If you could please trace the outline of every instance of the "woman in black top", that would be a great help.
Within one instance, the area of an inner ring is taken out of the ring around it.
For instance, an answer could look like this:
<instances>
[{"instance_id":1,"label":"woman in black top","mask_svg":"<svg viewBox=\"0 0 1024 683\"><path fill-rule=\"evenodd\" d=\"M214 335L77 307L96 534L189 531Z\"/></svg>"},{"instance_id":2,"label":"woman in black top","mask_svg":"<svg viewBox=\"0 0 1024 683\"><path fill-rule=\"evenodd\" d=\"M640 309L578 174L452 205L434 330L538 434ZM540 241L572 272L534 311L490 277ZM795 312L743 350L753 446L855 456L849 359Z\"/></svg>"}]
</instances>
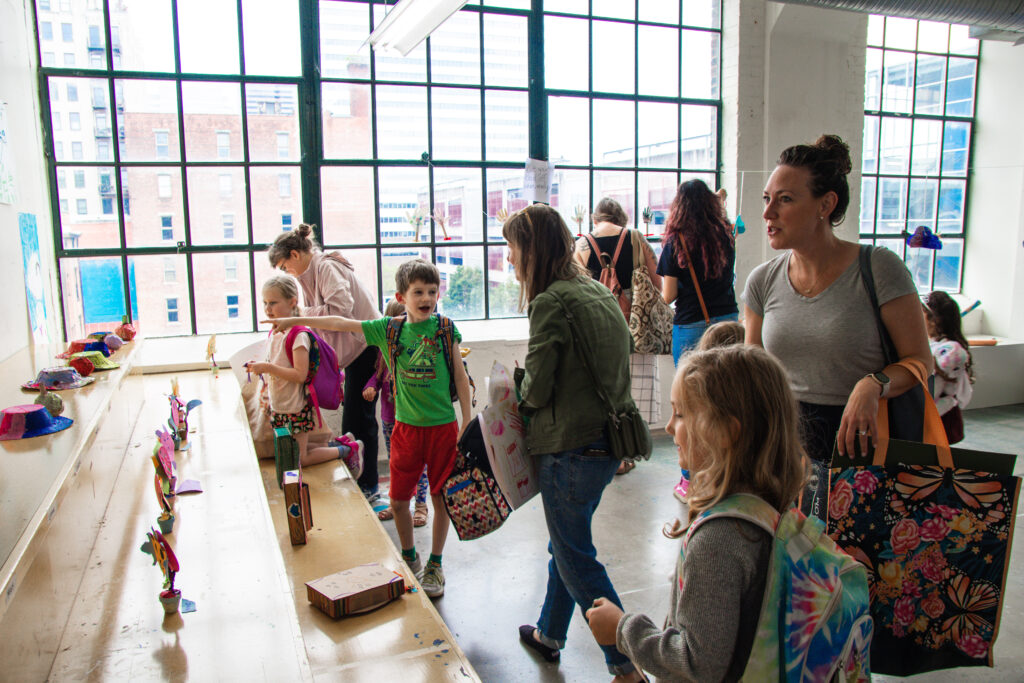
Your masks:
<instances>
[{"instance_id":1,"label":"woman in black top","mask_svg":"<svg viewBox=\"0 0 1024 683\"><path fill-rule=\"evenodd\" d=\"M663 298L666 302L675 304L673 335L673 357L677 365L682 353L696 345L707 326L722 320L738 320L738 308L734 292L735 246L732 226L727 219L723 202L702 180L690 180L681 184L673 201L663 238L663 248L657 270L662 277ZM687 252L692 262L693 271L707 310L706 320L687 262Z\"/></svg>"},{"instance_id":2,"label":"woman in black top","mask_svg":"<svg viewBox=\"0 0 1024 683\"><path fill-rule=\"evenodd\" d=\"M614 256L621 236L626 232L619 255L615 262L616 278L630 300L632 296L631 284L634 265L634 247L639 244L644 251L641 260L645 265L656 289L662 288L661 277L657 274L653 249L642 236L632 235L628 229L629 217L618 201L607 197L600 200L592 213L593 229L591 236L595 239L600 253ZM651 425L661 422L660 405L660 386L657 359L654 354L633 353L630 357L631 389L632 397L644 419ZM600 256L595 253L586 236L576 242L576 260L587 268L594 279L599 280L602 268ZM635 465L631 462L623 461L618 473L628 472Z\"/></svg>"}]
</instances>

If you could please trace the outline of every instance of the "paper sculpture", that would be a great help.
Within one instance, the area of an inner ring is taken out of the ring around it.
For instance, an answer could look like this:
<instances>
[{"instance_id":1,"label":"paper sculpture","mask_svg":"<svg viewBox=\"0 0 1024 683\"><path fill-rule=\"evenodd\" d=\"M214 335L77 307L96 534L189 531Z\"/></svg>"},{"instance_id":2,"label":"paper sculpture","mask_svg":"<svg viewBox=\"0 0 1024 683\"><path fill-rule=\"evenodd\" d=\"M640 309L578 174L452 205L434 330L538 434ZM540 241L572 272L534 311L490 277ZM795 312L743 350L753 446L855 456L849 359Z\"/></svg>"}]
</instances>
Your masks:
<instances>
[{"instance_id":1,"label":"paper sculpture","mask_svg":"<svg viewBox=\"0 0 1024 683\"><path fill-rule=\"evenodd\" d=\"M179 570L179 563L173 550L168 542L160 531L151 528L147 535L148 543L143 548L153 556L154 564L159 565L164 576L163 589L159 596L166 614L172 614L177 612L181 597L180 590L174 588L175 575Z\"/></svg>"},{"instance_id":2,"label":"paper sculpture","mask_svg":"<svg viewBox=\"0 0 1024 683\"><path fill-rule=\"evenodd\" d=\"M502 363L494 362L489 379L489 403L480 413L481 429L489 460L496 481L512 509L516 509L539 492L539 482L535 459L526 456L524 425L518 411L514 381Z\"/></svg>"},{"instance_id":3,"label":"paper sculpture","mask_svg":"<svg viewBox=\"0 0 1024 683\"><path fill-rule=\"evenodd\" d=\"M306 532L312 528L312 519L308 484L301 481L301 470L292 470L284 472L283 483L286 513L292 546L306 544Z\"/></svg>"},{"instance_id":4,"label":"paper sculpture","mask_svg":"<svg viewBox=\"0 0 1024 683\"><path fill-rule=\"evenodd\" d=\"M382 606L401 596L406 590L404 579L401 575L376 563L368 563L306 583L308 600L315 606L333 618L367 612Z\"/></svg>"},{"instance_id":5,"label":"paper sculpture","mask_svg":"<svg viewBox=\"0 0 1024 683\"><path fill-rule=\"evenodd\" d=\"M171 392L169 396L170 412L168 423L174 443L175 450L185 450L187 446L188 424L188 417L192 410L202 404L201 400L194 399L185 403L179 397L180 392L177 377L171 380Z\"/></svg>"}]
</instances>

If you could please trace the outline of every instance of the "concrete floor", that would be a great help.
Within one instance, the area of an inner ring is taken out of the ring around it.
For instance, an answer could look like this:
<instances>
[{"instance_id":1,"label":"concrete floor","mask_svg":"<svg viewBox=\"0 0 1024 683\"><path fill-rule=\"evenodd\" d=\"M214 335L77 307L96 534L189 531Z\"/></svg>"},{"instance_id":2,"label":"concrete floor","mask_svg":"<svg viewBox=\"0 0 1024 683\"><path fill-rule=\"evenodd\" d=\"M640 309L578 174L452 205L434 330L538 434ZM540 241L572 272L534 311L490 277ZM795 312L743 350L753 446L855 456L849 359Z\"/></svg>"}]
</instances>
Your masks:
<instances>
[{"instance_id":1,"label":"concrete floor","mask_svg":"<svg viewBox=\"0 0 1024 683\"><path fill-rule=\"evenodd\" d=\"M452 531L445 551L446 595L434 602L483 681L523 681L564 682L609 680L602 655L579 613L574 618L560 664L548 664L518 643L517 626L536 622L543 598L547 572L547 532L539 497L512 514L501 529L481 539L461 543ZM679 544L663 537L659 531L665 522L683 514L685 509L670 493L679 476L674 447L668 435L658 430L653 457L628 474L616 477L605 493L593 523L596 547L627 610L644 612L660 623L668 609L669 582ZM957 669L915 676L913 680L945 683L951 681L1024 681L1024 538L1020 503L999 635L994 650L996 667ZM965 412L965 448L1019 454L1015 475L1024 476L1024 404ZM419 552L429 552L430 525L415 531ZM384 524L397 544L393 523ZM875 676L875 680L884 681L898 678Z\"/></svg>"}]
</instances>

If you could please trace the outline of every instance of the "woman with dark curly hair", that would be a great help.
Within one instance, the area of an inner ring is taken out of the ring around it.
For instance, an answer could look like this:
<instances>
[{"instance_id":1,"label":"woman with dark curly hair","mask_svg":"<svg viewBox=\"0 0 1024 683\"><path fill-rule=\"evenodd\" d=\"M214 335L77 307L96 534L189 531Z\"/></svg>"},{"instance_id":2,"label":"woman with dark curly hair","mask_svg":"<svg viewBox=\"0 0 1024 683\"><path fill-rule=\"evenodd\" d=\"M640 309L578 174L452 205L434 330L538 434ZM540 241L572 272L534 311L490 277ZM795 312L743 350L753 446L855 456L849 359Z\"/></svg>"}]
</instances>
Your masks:
<instances>
[{"instance_id":1,"label":"woman with dark curly hair","mask_svg":"<svg viewBox=\"0 0 1024 683\"><path fill-rule=\"evenodd\" d=\"M712 192L702 180L690 180L681 184L672 203L663 238L663 249L656 272L662 276L662 289L664 301L675 304L673 335L673 358L677 365L683 352L696 346L706 328L715 322L738 319L738 310L734 288L735 246L732 226L727 219L721 197Z\"/></svg>"}]
</instances>

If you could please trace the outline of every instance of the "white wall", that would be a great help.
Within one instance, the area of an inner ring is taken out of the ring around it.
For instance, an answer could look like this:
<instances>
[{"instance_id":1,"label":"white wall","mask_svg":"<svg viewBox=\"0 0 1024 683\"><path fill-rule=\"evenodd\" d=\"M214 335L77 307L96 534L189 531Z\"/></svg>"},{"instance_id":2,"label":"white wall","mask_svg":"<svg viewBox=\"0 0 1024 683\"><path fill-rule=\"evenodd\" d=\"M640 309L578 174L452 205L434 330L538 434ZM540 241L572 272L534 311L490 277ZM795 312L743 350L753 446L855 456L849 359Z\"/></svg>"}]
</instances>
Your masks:
<instances>
[{"instance_id":1,"label":"white wall","mask_svg":"<svg viewBox=\"0 0 1024 683\"><path fill-rule=\"evenodd\" d=\"M12 153L15 176L16 198L12 205L0 204L0 292L4 293L0 300L0 361L33 343L25 296L25 284L18 219L19 212L35 214L39 235L40 251L46 292L50 339L56 341L61 311L54 307L56 295L54 254L45 161L42 155L40 107L35 73L36 53L31 5L32 0L3 0L0 4L0 102L7 103L8 151Z\"/></svg>"},{"instance_id":2,"label":"white wall","mask_svg":"<svg viewBox=\"0 0 1024 683\"><path fill-rule=\"evenodd\" d=\"M1021 113L1024 109L1024 46L1014 47L1008 43L987 41L982 44L978 81L978 90L967 216L968 245L966 250L963 289L968 299L980 299L982 315L981 332L1024 341L1024 197L1024 136L1021 132ZM1024 384L1019 377L1024 367L1017 366L1018 384Z\"/></svg>"}]
</instances>

